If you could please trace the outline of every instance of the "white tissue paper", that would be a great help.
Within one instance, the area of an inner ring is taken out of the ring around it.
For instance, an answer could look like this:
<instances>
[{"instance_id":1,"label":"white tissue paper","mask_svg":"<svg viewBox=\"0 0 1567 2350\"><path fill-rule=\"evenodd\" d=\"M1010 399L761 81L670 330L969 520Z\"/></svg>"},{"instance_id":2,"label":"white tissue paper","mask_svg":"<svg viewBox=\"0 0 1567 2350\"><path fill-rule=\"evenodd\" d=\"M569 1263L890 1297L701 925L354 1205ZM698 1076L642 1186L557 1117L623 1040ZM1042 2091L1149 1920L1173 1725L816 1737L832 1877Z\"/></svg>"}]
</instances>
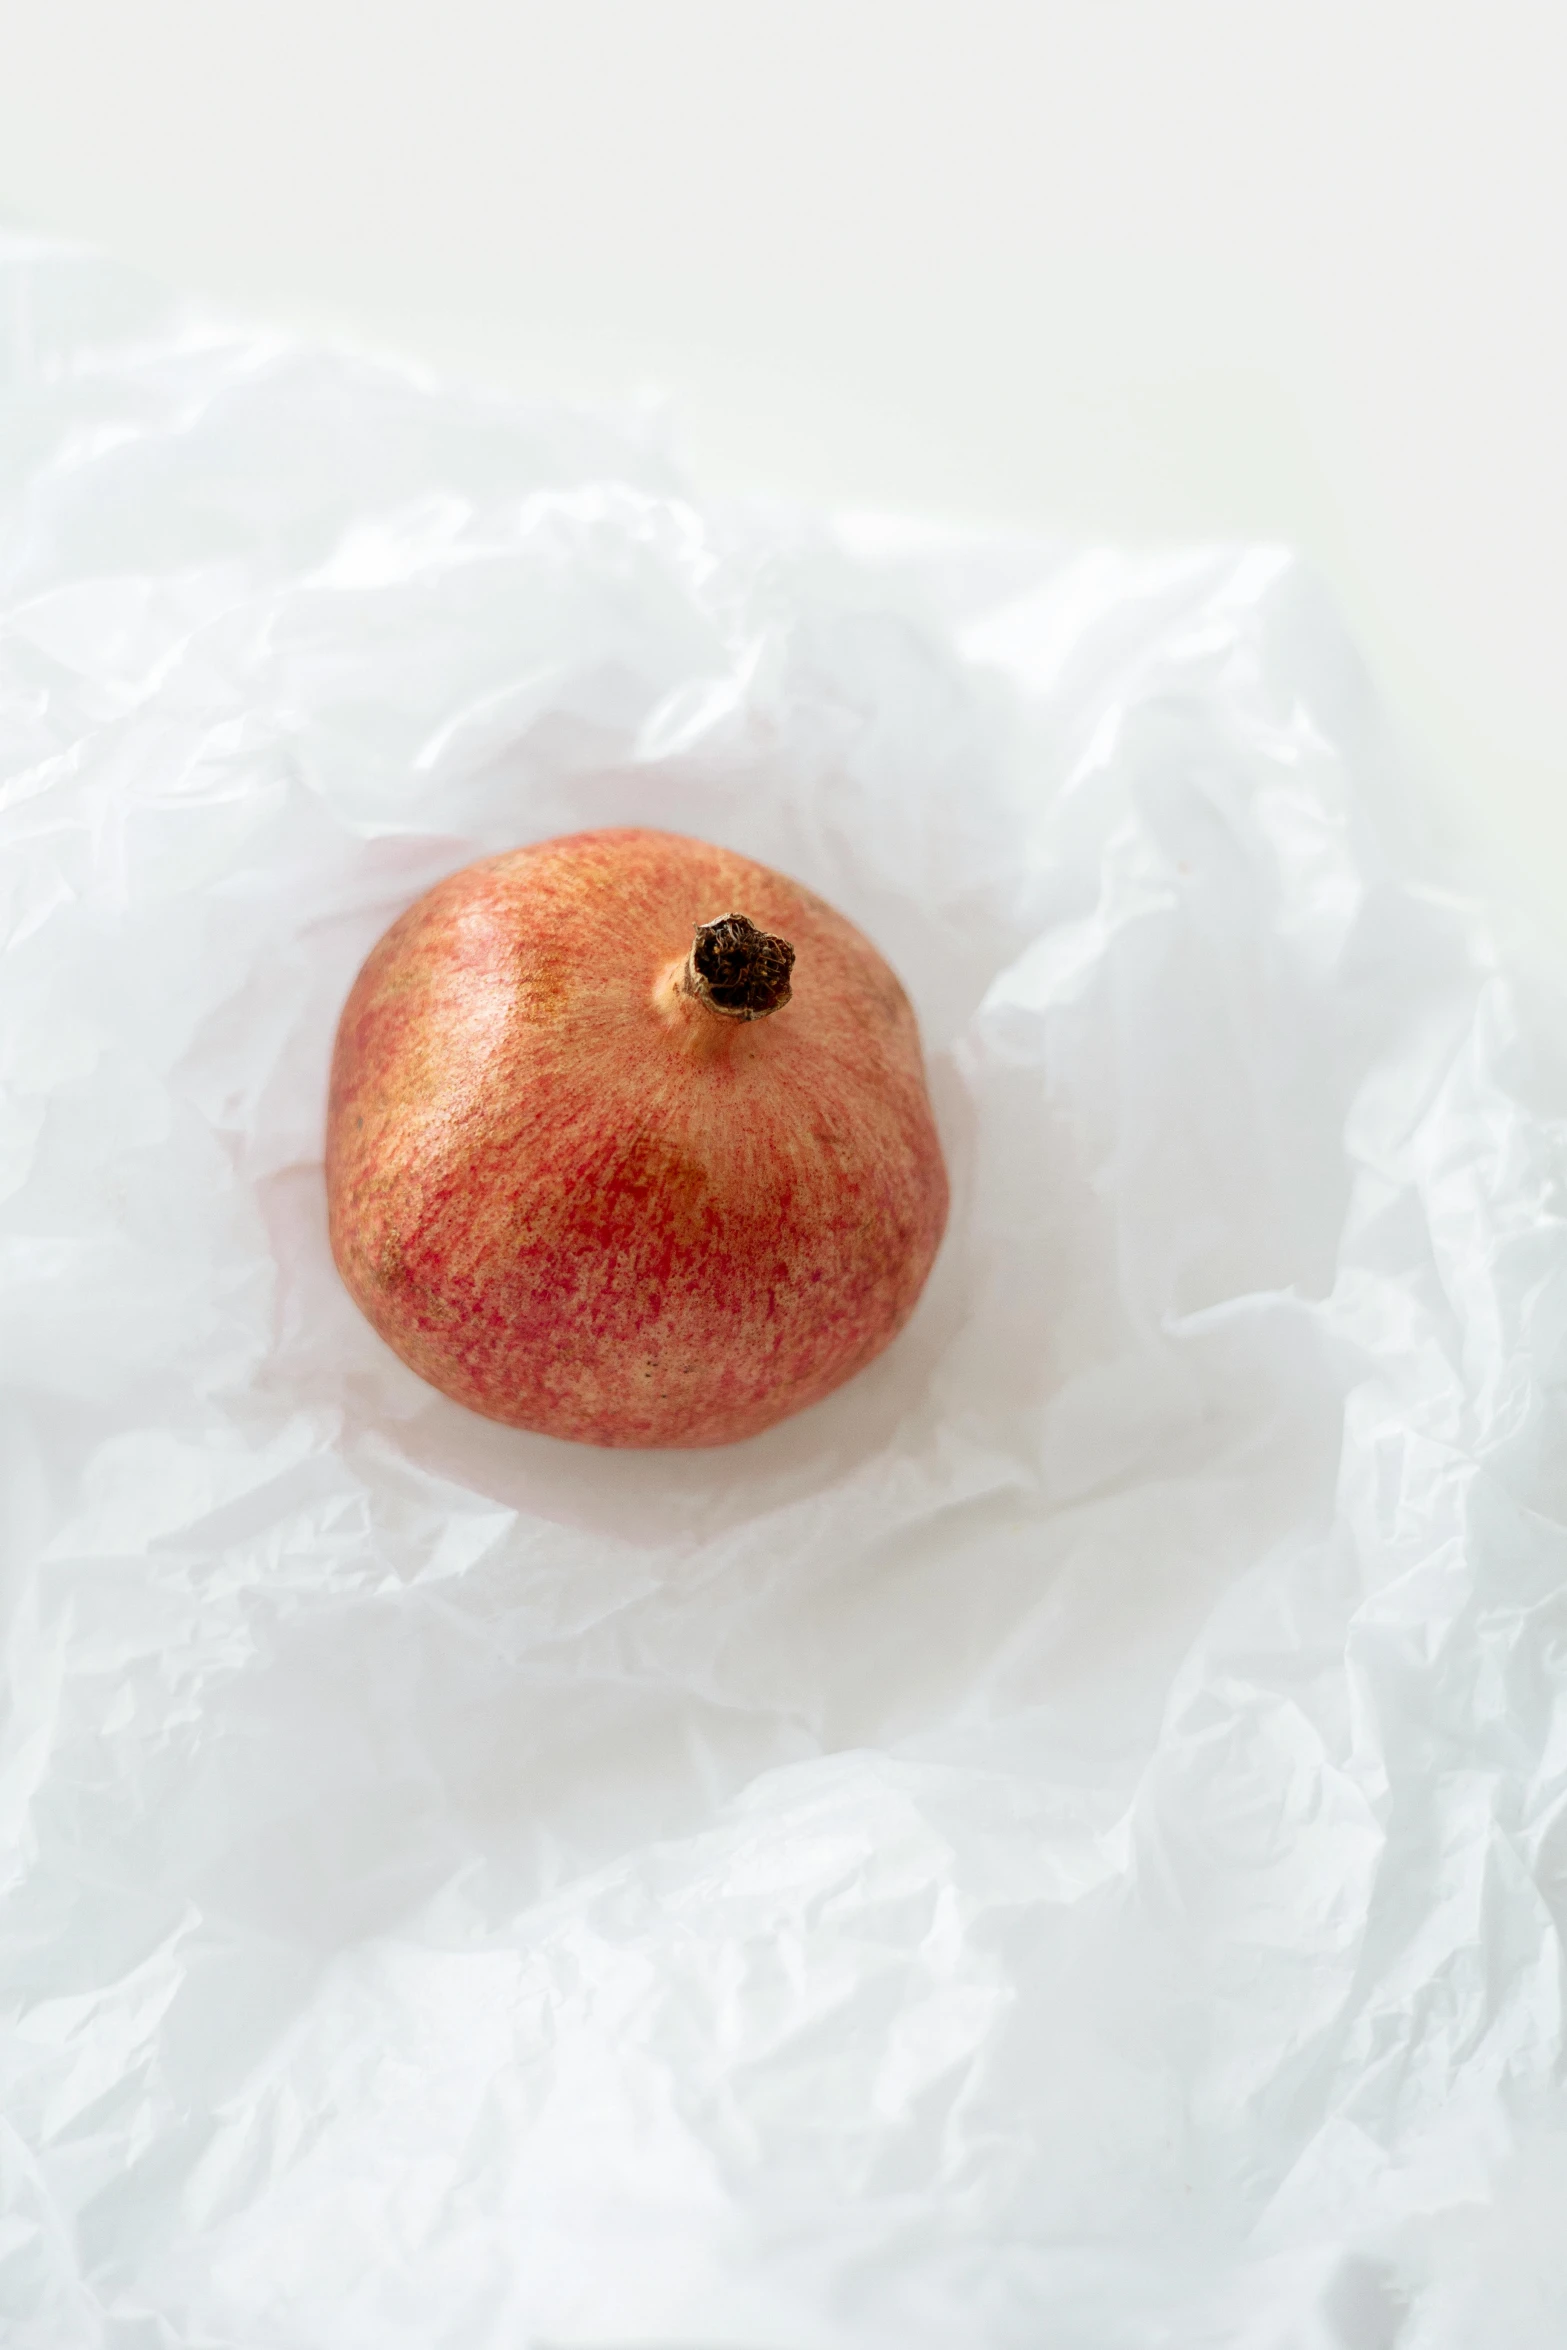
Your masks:
<instances>
[{"instance_id":1,"label":"white tissue paper","mask_svg":"<svg viewBox=\"0 0 1567 2350\"><path fill-rule=\"evenodd\" d=\"M0 757L6 940L0 1233L5 1653L0 2334L27 2350L1381 2350L1558 2349L1567 2335L1562 1927L1567 1916L1567 1236L1558 1004L1492 919L1440 877L1353 655L1310 578L1276 550L1129 555L700 508L643 421L542 413L373 362L217 326L95 258L12 239L1 257ZM766 1439L706 1455L605 1455L495 1428L434 1395L384 1349L338 1286L325 1242L323 1087L337 1012L360 958L401 907L471 857L563 830L631 820L716 838L800 876L865 928L904 975L921 1017L956 1195L950 1236L914 1326L866 1376Z\"/></svg>"}]
</instances>

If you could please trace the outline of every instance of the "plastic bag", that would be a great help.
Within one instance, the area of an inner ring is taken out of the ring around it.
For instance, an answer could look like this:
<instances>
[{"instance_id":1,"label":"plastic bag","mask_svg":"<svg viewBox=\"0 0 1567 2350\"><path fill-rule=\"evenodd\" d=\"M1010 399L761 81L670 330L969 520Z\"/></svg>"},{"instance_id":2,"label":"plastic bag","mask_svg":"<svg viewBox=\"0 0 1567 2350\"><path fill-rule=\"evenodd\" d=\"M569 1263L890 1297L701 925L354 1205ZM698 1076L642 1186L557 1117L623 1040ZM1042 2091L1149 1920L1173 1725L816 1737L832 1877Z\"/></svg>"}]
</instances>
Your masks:
<instances>
[{"instance_id":1,"label":"plastic bag","mask_svg":"<svg viewBox=\"0 0 1567 2350\"><path fill-rule=\"evenodd\" d=\"M0 716L6 963L0 1257L6 1671L0 2310L25 2350L514 2350L523 2343L699 2350L1445 2349L1561 2342L1567 1601L1563 1069L1548 1046L1556 999L1434 867L1354 658L1311 580L1276 550L1128 556L792 516L702 513L642 419L543 415L379 364L217 327L89 255L4 247ZM696 1456L601 1455L488 1426L429 1392L374 1339L331 1270L319 1167L326 1057L350 975L393 914L445 870L530 836L632 819L721 839L803 877L878 940L916 999L956 1188L952 1232L914 1327L856 1384L755 1444Z\"/></svg>"}]
</instances>

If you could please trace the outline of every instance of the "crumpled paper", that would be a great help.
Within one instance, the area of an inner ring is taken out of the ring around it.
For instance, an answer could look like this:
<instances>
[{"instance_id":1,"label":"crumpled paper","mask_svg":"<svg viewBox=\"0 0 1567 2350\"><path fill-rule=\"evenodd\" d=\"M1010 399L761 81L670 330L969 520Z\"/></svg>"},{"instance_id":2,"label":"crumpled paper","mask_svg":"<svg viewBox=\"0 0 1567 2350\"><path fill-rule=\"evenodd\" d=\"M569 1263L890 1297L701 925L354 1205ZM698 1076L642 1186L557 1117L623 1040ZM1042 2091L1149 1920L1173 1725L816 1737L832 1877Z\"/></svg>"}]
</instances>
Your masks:
<instances>
[{"instance_id":1,"label":"crumpled paper","mask_svg":"<svg viewBox=\"0 0 1567 2350\"><path fill-rule=\"evenodd\" d=\"M1444 874L1339 624L1298 564L1269 548L1129 555L790 515L704 513L643 418L544 414L387 365L226 328L91 256L13 240L0 251L0 706L5 954L0 1314L5 1460L0 2331L21 2350L653 2350L1557 2350L1567 2331L1562 1929L1567 1905L1567 1263L1562 1026L1554 980ZM916 999L956 1190L951 1234L914 1326L867 1376L759 1442L703 1456L607 1456L490 1427L422 1387L361 1321L330 1267L319 1161L333 1023L357 962L400 907L470 857L561 830L631 819L718 838L802 877L871 933Z\"/></svg>"}]
</instances>

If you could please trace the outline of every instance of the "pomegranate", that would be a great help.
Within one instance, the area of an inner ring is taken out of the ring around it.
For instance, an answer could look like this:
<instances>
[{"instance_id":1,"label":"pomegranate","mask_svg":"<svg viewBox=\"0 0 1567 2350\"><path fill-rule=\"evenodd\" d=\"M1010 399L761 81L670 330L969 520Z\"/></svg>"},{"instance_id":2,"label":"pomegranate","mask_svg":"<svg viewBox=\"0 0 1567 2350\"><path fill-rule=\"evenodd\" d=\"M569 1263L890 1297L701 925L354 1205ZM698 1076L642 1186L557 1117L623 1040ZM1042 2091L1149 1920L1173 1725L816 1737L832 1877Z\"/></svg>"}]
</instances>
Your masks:
<instances>
[{"instance_id":1,"label":"pomegranate","mask_svg":"<svg viewBox=\"0 0 1567 2350\"><path fill-rule=\"evenodd\" d=\"M381 1336L422 1378L475 1411L511 1425L607 1446L713 1446L752 1435L828 1394L879 1354L912 1313L943 1235L948 1194L912 1010L891 969L853 926L805 888L742 856L686 837L625 828L574 835L482 860L440 882L396 922L368 956L341 1015L332 1070L326 1162L333 1254L348 1288Z\"/></svg>"}]
</instances>

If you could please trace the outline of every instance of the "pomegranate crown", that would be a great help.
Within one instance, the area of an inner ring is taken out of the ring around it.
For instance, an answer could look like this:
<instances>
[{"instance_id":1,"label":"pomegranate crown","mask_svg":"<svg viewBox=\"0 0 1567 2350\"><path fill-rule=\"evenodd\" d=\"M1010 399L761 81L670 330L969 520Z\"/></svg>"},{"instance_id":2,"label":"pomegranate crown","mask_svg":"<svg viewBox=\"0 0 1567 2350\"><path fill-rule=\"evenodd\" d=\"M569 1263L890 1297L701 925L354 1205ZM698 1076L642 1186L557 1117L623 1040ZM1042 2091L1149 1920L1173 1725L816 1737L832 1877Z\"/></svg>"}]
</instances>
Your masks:
<instances>
[{"instance_id":1,"label":"pomegranate crown","mask_svg":"<svg viewBox=\"0 0 1567 2350\"><path fill-rule=\"evenodd\" d=\"M745 915L732 912L697 926L685 976L685 990L725 1017L748 1021L769 1015L790 1001L795 948L786 940L763 931Z\"/></svg>"}]
</instances>

